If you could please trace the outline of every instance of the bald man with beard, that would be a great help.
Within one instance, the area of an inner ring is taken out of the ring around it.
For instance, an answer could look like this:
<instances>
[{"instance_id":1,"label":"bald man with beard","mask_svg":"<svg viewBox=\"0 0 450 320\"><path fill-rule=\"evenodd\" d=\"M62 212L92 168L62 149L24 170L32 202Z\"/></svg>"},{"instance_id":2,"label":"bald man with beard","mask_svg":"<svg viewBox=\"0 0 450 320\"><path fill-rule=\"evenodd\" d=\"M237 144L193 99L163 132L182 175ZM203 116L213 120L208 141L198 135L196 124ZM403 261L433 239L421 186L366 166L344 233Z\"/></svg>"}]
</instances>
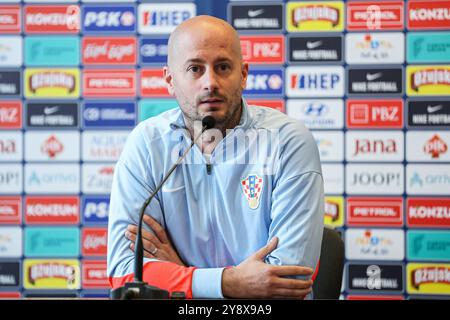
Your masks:
<instances>
[{"instance_id":1,"label":"bald man with beard","mask_svg":"<svg viewBox=\"0 0 450 320\"><path fill-rule=\"evenodd\" d=\"M260 106L249 106L242 96L247 81L249 65L243 61L238 33L225 21L211 16L198 16L182 22L170 35L168 47L168 62L164 74L170 94L176 98L179 107L141 122L132 132L116 165L111 193L108 232L108 277L113 289L133 279L134 246L140 207L167 171L200 132L201 120L206 116L212 116L216 121L215 127L206 131L147 208L144 217L144 255L143 278L145 282L170 292L183 291L187 298L278 298L297 299L312 298L312 280L319 259L323 227L324 201L322 172L317 146L310 132L299 122L278 111Z\"/></svg>"}]
</instances>

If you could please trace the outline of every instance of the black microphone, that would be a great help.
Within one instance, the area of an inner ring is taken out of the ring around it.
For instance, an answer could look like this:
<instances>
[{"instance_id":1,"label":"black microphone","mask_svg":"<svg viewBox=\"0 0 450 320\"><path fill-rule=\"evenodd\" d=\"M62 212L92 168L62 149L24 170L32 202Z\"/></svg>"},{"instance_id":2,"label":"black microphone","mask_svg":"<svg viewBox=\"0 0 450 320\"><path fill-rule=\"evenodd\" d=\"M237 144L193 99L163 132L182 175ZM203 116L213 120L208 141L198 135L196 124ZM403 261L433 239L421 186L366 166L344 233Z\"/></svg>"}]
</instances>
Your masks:
<instances>
[{"instance_id":1,"label":"black microphone","mask_svg":"<svg viewBox=\"0 0 450 320\"><path fill-rule=\"evenodd\" d=\"M142 224L145 210L150 203L179 164L180 164L197 141L205 131L214 127L216 122L214 117L210 116L205 116L202 120L202 129L199 135L194 139L192 141L190 145L166 174L162 180L142 206L140 210L139 221L135 245L135 254L134 277L133 282L127 282L124 286L111 290L111 299L169 299L169 292L150 285L143 281L143 259L144 251L142 237ZM176 298L182 298L178 292L176 294ZM166 227L164 211L163 213L164 224Z\"/></svg>"}]
</instances>

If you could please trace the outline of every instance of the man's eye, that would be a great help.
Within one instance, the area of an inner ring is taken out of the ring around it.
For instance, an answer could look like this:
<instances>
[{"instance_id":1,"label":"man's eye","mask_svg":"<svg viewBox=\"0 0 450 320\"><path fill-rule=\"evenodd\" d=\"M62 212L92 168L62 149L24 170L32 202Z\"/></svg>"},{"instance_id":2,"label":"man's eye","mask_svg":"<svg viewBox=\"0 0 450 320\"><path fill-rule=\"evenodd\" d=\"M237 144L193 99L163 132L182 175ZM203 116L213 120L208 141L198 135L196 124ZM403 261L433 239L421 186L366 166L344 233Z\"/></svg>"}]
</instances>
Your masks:
<instances>
[{"instance_id":1,"label":"man's eye","mask_svg":"<svg viewBox=\"0 0 450 320\"><path fill-rule=\"evenodd\" d=\"M188 71L195 73L201 72L200 71L200 67L198 66L192 66L188 68Z\"/></svg>"},{"instance_id":2,"label":"man's eye","mask_svg":"<svg viewBox=\"0 0 450 320\"><path fill-rule=\"evenodd\" d=\"M219 66L219 70L224 71L226 71L230 69L231 68L230 65L226 64L220 64Z\"/></svg>"}]
</instances>

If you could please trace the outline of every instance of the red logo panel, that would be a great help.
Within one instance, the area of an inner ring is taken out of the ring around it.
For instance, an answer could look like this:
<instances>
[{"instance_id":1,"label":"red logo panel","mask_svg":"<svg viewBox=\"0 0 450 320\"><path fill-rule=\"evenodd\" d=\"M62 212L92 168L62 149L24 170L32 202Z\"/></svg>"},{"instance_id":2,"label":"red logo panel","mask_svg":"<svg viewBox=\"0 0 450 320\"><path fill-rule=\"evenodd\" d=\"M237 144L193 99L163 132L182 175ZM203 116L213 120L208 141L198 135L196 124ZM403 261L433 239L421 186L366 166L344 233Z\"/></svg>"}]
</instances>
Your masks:
<instances>
[{"instance_id":1,"label":"red logo panel","mask_svg":"<svg viewBox=\"0 0 450 320\"><path fill-rule=\"evenodd\" d=\"M141 69L140 84L140 95L143 97L169 97L170 95L167 88L167 85L164 78L163 69Z\"/></svg>"},{"instance_id":2,"label":"red logo panel","mask_svg":"<svg viewBox=\"0 0 450 320\"><path fill-rule=\"evenodd\" d=\"M6 291L4 292L0 292L0 299L17 299L21 297L21 293L19 292L10 292ZM1 11L1 7L0 9Z\"/></svg>"},{"instance_id":3,"label":"red logo panel","mask_svg":"<svg viewBox=\"0 0 450 320\"><path fill-rule=\"evenodd\" d=\"M346 124L348 128L403 128L403 102L400 98L399 100L347 100L346 105L347 105L346 112Z\"/></svg>"},{"instance_id":4,"label":"red logo panel","mask_svg":"<svg viewBox=\"0 0 450 320\"><path fill-rule=\"evenodd\" d=\"M407 25L408 29L416 30L417 29L438 29L443 28L447 29L450 28L450 2L445 0L434 0L432 1L408 1L407 10Z\"/></svg>"},{"instance_id":5,"label":"red logo panel","mask_svg":"<svg viewBox=\"0 0 450 320\"><path fill-rule=\"evenodd\" d=\"M74 5L54 5L50 6L40 5L31 5L24 8L24 28L26 33L78 33L80 30L80 10L78 6Z\"/></svg>"},{"instance_id":6,"label":"red logo panel","mask_svg":"<svg viewBox=\"0 0 450 320\"><path fill-rule=\"evenodd\" d=\"M134 97L136 94L136 70L134 69L129 70L119 69L106 69L108 70L100 69L90 69L92 70L85 69L83 72L83 94L87 97Z\"/></svg>"},{"instance_id":7,"label":"red logo panel","mask_svg":"<svg viewBox=\"0 0 450 320\"><path fill-rule=\"evenodd\" d=\"M285 105L284 100L272 100L252 99L247 99L247 104L250 105L254 105L272 108L280 111L284 113L285 111Z\"/></svg>"},{"instance_id":8,"label":"red logo panel","mask_svg":"<svg viewBox=\"0 0 450 320\"><path fill-rule=\"evenodd\" d=\"M17 129L22 128L22 105L21 101L0 101L0 129Z\"/></svg>"},{"instance_id":9,"label":"red logo panel","mask_svg":"<svg viewBox=\"0 0 450 320\"><path fill-rule=\"evenodd\" d=\"M391 198L357 197L347 198L347 224L350 226L359 226L363 225L376 226L403 226L403 198Z\"/></svg>"},{"instance_id":10,"label":"red logo panel","mask_svg":"<svg viewBox=\"0 0 450 320\"><path fill-rule=\"evenodd\" d=\"M107 262L104 260L84 260L82 263L82 288L99 289L105 289L110 288L107 273Z\"/></svg>"},{"instance_id":11,"label":"red logo panel","mask_svg":"<svg viewBox=\"0 0 450 320\"><path fill-rule=\"evenodd\" d=\"M27 196L25 199L25 222L28 224L78 224L80 220L80 209L79 198L75 196L59 197L31 196Z\"/></svg>"},{"instance_id":12,"label":"red logo panel","mask_svg":"<svg viewBox=\"0 0 450 320\"><path fill-rule=\"evenodd\" d=\"M446 228L450 227L450 198L425 198L416 197L412 198L408 198L406 207L407 225L410 227L431 227Z\"/></svg>"},{"instance_id":13,"label":"red logo panel","mask_svg":"<svg viewBox=\"0 0 450 320\"><path fill-rule=\"evenodd\" d=\"M0 199L0 224L21 224L22 208L22 201L20 196L2 196Z\"/></svg>"},{"instance_id":14,"label":"red logo panel","mask_svg":"<svg viewBox=\"0 0 450 320\"><path fill-rule=\"evenodd\" d=\"M106 256L107 252L107 228L95 228L89 227L91 228L84 228L82 231L82 256Z\"/></svg>"},{"instance_id":15,"label":"red logo panel","mask_svg":"<svg viewBox=\"0 0 450 320\"><path fill-rule=\"evenodd\" d=\"M254 64L262 63L263 64L282 64L284 61L284 36L280 35L278 36L241 36L240 40L243 58L246 62Z\"/></svg>"},{"instance_id":16,"label":"red logo panel","mask_svg":"<svg viewBox=\"0 0 450 320\"><path fill-rule=\"evenodd\" d=\"M347 2L347 30L401 30L404 26L404 5L403 1L392 1L387 2Z\"/></svg>"},{"instance_id":17,"label":"red logo panel","mask_svg":"<svg viewBox=\"0 0 450 320\"><path fill-rule=\"evenodd\" d=\"M21 10L20 6L16 5L9 6L0 6L0 33L21 33Z\"/></svg>"},{"instance_id":18,"label":"red logo panel","mask_svg":"<svg viewBox=\"0 0 450 320\"><path fill-rule=\"evenodd\" d=\"M136 64L136 38L132 37L84 37L82 41L82 60L85 65L103 65L105 64L124 65Z\"/></svg>"}]
</instances>

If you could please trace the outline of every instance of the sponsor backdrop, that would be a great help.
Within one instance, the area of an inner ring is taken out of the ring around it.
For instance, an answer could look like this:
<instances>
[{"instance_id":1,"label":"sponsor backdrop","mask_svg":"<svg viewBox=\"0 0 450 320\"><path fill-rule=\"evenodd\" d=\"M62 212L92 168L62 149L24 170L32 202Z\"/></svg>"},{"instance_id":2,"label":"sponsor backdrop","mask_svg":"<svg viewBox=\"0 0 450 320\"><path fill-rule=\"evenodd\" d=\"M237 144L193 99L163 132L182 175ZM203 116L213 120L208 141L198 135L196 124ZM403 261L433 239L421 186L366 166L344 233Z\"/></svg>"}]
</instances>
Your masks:
<instances>
[{"instance_id":1,"label":"sponsor backdrop","mask_svg":"<svg viewBox=\"0 0 450 320\"><path fill-rule=\"evenodd\" d=\"M245 95L250 103L275 108L303 122L312 130L320 151L326 191L325 223L340 230L346 245L346 261L342 293L343 299L405 299L450 298L450 1L221 1L213 5L208 1L141 1L125 0L103 1L0 0L0 297L107 297L108 291L106 272L106 250L109 195L114 168L129 133L141 121L178 105L169 95L162 79L162 67L166 60L168 35L181 21L201 13L213 14L228 20L240 33L243 56L251 65Z\"/></svg>"}]
</instances>

